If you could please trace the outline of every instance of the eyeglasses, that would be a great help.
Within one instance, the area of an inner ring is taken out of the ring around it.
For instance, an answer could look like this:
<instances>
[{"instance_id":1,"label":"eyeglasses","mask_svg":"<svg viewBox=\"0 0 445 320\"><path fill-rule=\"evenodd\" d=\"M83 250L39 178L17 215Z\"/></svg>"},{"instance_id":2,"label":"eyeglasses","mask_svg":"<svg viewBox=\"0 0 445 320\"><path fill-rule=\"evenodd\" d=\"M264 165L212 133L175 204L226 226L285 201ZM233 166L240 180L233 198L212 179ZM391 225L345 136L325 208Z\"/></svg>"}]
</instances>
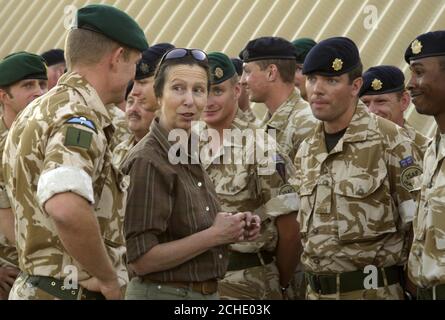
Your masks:
<instances>
[{"instance_id":1,"label":"eyeglasses","mask_svg":"<svg viewBox=\"0 0 445 320\"><path fill-rule=\"evenodd\" d=\"M204 62L208 63L208 61L207 54L203 51L199 49L198 49L176 48L171 50L164 54L159 63L158 66L156 74L156 76L158 72L160 68L159 68L166 60L170 60L183 58L187 56L188 55L192 56L193 59L199 62Z\"/></svg>"}]
</instances>

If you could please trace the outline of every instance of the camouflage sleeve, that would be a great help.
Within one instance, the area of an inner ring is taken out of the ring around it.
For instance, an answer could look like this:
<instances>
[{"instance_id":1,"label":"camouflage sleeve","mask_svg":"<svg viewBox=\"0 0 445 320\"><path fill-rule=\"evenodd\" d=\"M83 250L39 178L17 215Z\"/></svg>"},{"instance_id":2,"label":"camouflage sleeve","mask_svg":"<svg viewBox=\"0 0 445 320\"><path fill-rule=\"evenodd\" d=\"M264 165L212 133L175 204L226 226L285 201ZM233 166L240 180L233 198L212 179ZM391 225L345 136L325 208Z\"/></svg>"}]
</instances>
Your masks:
<instances>
[{"instance_id":1,"label":"camouflage sleeve","mask_svg":"<svg viewBox=\"0 0 445 320\"><path fill-rule=\"evenodd\" d=\"M92 179L94 171L98 169L100 162L103 162L101 150L104 150L106 141L105 136L101 137L96 128L98 121L89 114L77 114L70 116L64 117L51 130L45 149L41 151L45 154L42 172L38 182L37 192L37 196L39 203L42 207L45 202L56 194L66 192L73 192L84 198L90 203L94 203L94 195Z\"/></svg>"},{"instance_id":2,"label":"camouflage sleeve","mask_svg":"<svg viewBox=\"0 0 445 320\"><path fill-rule=\"evenodd\" d=\"M273 162L274 170L270 170L270 174L266 174L268 170L262 170L264 165L258 169L257 176L258 189L264 201L265 212L269 215L275 217L293 212L298 211L299 207L299 203L295 188L291 183L292 180L295 175L295 171L289 158L283 153L277 151L273 157Z\"/></svg>"},{"instance_id":3,"label":"camouflage sleeve","mask_svg":"<svg viewBox=\"0 0 445 320\"><path fill-rule=\"evenodd\" d=\"M398 208L399 215L403 226L412 222L417 206L412 194L410 193L414 187L414 178L422 174L422 170L420 166L422 160L418 150L411 141L405 140L389 150L388 155L388 170L391 192L391 194Z\"/></svg>"}]
</instances>

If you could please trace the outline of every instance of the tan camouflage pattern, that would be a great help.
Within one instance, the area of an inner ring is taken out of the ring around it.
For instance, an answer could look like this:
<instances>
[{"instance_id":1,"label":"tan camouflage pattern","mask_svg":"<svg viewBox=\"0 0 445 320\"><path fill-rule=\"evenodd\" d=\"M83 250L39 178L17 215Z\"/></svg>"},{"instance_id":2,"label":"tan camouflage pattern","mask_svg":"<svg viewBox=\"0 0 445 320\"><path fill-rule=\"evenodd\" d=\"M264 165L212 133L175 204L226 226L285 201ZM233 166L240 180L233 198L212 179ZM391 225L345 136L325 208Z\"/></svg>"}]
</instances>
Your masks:
<instances>
[{"instance_id":1,"label":"tan camouflage pattern","mask_svg":"<svg viewBox=\"0 0 445 320\"><path fill-rule=\"evenodd\" d=\"M261 120L257 118L250 107L244 111L240 110L240 112L237 112L236 117L237 117L248 122L253 124L258 127L260 127L262 122L261 121Z\"/></svg>"},{"instance_id":2,"label":"tan camouflage pattern","mask_svg":"<svg viewBox=\"0 0 445 320\"><path fill-rule=\"evenodd\" d=\"M238 299L245 300L281 300L282 296L279 284L279 273L274 261L264 266L254 267L242 270L232 271L227 271L223 280L219 281L218 291L221 300L234 300Z\"/></svg>"},{"instance_id":3,"label":"tan camouflage pattern","mask_svg":"<svg viewBox=\"0 0 445 320\"><path fill-rule=\"evenodd\" d=\"M417 285L422 288L430 288L436 285L445 284L445 173L445 163L443 160L445 157L445 135L440 135L438 130L436 136L427 150L424 159L424 171L421 181L419 202L418 209L413 221L414 237L410 253L408 267L410 279Z\"/></svg>"},{"instance_id":4,"label":"tan camouflage pattern","mask_svg":"<svg viewBox=\"0 0 445 320\"><path fill-rule=\"evenodd\" d=\"M66 276L65 266L77 266L79 282L92 277L65 250L58 236L52 220L39 204L37 194L37 186L40 176L53 170L69 166L82 170L91 178L94 201L93 206L107 250L122 285L128 283L128 277L124 262L125 247L122 229L123 225L124 207L128 178L113 168L111 151L109 147L114 131L110 116L95 90L86 80L76 73L67 73L59 81L59 85L48 94L35 100L19 115L11 128L7 139L4 153L3 164L7 189L14 213L16 226L16 237L20 269L28 274L49 276L61 279ZM64 145L67 128L76 128L93 134L89 149ZM65 123L73 117L84 117L92 121L95 125L97 132L81 124ZM61 178L61 184L46 186L51 192L51 188L64 189L82 195L82 190L68 189Z\"/></svg>"},{"instance_id":5,"label":"tan camouflage pattern","mask_svg":"<svg viewBox=\"0 0 445 320\"><path fill-rule=\"evenodd\" d=\"M0 232L0 267L12 266L18 268L18 256L17 251L14 244L10 243L7 239L5 235ZM1 201L0 208L9 208L10 206L9 201L5 187L4 183L3 178L2 170L0 168L0 197ZM0 116L0 156L3 152L8 131L4 123L3 116ZM0 219L2 219L1 215Z\"/></svg>"},{"instance_id":6,"label":"tan camouflage pattern","mask_svg":"<svg viewBox=\"0 0 445 320\"><path fill-rule=\"evenodd\" d=\"M368 265L383 267L405 264L408 256L408 233L415 210L415 204L410 195L409 190L412 186L402 184L403 171L407 168L414 169L418 175L421 169L415 167L421 160L417 150L402 128L389 121L369 113L363 103L359 102L350 124L345 133L333 150L327 154L322 122L317 127L313 136L302 143L295 160L299 181L300 209L298 218L304 250L301 260L306 271L329 274L363 269ZM402 168L400 161L412 156L412 163Z\"/></svg>"},{"instance_id":7,"label":"tan camouflage pattern","mask_svg":"<svg viewBox=\"0 0 445 320\"><path fill-rule=\"evenodd\" d=\"M430 138L426 137L419 132L413 127L405 121L404 126L405 129L407 133L410 138L415 144L419 149L421 153L422 159L431 141L431 139Z\"/></svg>"},{"instance_id":8,"label":"tan camouflage pattern","mask_svg":"<svg viewBox=\"0 0 445 320\"><path fill-rule=\"evenodd\" d=\"M254 241L231 244L229 249L240 252L258 252L264 250L273 252L276 247L278 238L275 220L277 216L294 212L298 210L297 197L296 193L280 194L280 189L287 184L276 170L269 175L260 175L260 169L263 165L257 158L253 164L223 164L223 153L240 154L245 146L232 143L231 146L224 147L210 159L204 161L203 166L214 184L223 211L232 213L246 211L254 212L259 215L262 221L260 237ZM228 272L228 282L225 286L229 291L233 289L233 294L224 293L232 298L243 299L248 296L237 294L238 290L242 292L249 281L253 281L248 291L253 294L249 299L271 299L281 295L279 288L279 278L277 273L271 273L269 268L256 267L243 270ZM243 118L242 111L238 110L237 115L232 124L232 129L250 129L254 130L258 128ZM286 177L294 178L295 172L291 160L284 154L281 159L287 163ZM226 277L220 282L223 286L226 282ZM234 279L245 279L239 283ZM219 159L219 163L215 163L215 159ZM273 288L275 292L269 290Z\"/></svg>"},{"instance_id":9,"label":"tan camouflage pattern","mask_svg":"<svg viewBox=\"0 0 445 320\"><path fill-rule=\"evenodd\" d=\"M106 106L108 110L110 116L115 130L113 138L110 147L112 151L121 143L130 139L133 135L128 126L125 116L125 112L123 111L117 106L112 104Z\"/></svg>"},{"instance_id":10,"label":"tan camouflage pattern","mask_svg":"<svg viewBox=\"0 0 445 320\"><path fill-rule=\"evenodd\" d=\"M403 290L400 284L395 284L375 289L359 290L349 292L332 294L326 295L320 294L312 290L312 288L308 285L306 296L306 300L404 300L404 295Z\"/></svg>"},{"instance_id":11,"label":"tan camouflage pattern","mask_svg":"<svg viewBox=\"0 0 445 320\"><path fill-rule=\"evenodd\" d=\"M294 159L298 149L303 140L307 137L310 136L318 121L313 115L309 104L303 99L302 99L297 90L295 90L289 97L271 116L268 111L262 121L261 127L264 128L276 129L276 134L275 138L282 149L291 159Z\"/></svg>"},{"instance_id":12,"label":"tan camouflage pattern","mask_svg":"<svg viewBox=\"0 0 445 320\"><path fill-rule=\"evenodd\" d=\"M115 168L120 169L124 163L128 156L130 150L134 147L136 143L135 136L131 135L129 139L123 141L116 146L113 151L113 164Z\"/></svg>"},{"instance_id":13,"label":"tan camouflage pattern","mask_svg":"<svg viewBox=\"0 0 445 320\"><path fill-rule=\"evenodd\" d=\"M20 273L16 280L15 279L14 285L11 290L9 296L9 300L61 300L56 297L39 288L30 285L26 283L27 275Z\"/></svg>"}]
</instances>

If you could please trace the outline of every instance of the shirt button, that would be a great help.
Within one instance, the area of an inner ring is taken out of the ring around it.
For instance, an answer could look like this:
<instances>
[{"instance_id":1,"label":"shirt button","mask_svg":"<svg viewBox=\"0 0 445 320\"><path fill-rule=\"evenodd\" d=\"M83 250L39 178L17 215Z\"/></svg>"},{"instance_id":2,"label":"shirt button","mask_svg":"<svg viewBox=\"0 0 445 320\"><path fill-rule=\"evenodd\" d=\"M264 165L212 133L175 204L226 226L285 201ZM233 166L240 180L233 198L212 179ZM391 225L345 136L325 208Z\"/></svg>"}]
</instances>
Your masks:
<instances>
[{"instance_id":1,"label":"shirt button","mask_svg":"<svg viewBox=\"0 0 445 320\"><path fill-rule=\"evenodd\" d=\"M222 259L224 257L222 256L224 255L220 254L218 255L219 259Z\"/></svg>"},{"instance_id":2,"label":"shirt button","mask_svg":"<svg viewBox=\"0 0 445 320\"><path fill-rule=\"evenodd\" d=\"M320 264L320 260L318 258L314 258L313 261L315 264Z\"/></svg>"},{"instance_id":3,"label":"shirt button","mask_svg":"<svg viewBox=\"0 0 445 320\"><path fill-rule=\"evenodd\" d=\"M207 212L210 211L210 209L207 205L205 209Z\"/></svg>"},{"instance_id":4,"label":"shirt button","mask_svg":"<svg viewBox=\"0 0 445 320\"><path fill-rule=\"evenodd\" d=\"M318 234L318 232L319 232L317 228L316 227L313 231L314 234Z\"/></svg>"},{"instance_id":5,"label":"shirt button","mask_svg":"<svg viewBox=\"0 0 445 320\"><path fill-rule=\"evenodd\" d=\"M201 184L203 183L199 182L197 183L198 187L201 187L203 185Z\"/></svg>"},{"instance_id":6,"label":"shirt button","mask_svg":"<svg viewBox=\"0 0 445 320\"><path fill-rule=\"evenodd\" d=\"M428 185L428 188L432 188L433 186L432 182L431 181Z\"/></svg>"}]
</instances>

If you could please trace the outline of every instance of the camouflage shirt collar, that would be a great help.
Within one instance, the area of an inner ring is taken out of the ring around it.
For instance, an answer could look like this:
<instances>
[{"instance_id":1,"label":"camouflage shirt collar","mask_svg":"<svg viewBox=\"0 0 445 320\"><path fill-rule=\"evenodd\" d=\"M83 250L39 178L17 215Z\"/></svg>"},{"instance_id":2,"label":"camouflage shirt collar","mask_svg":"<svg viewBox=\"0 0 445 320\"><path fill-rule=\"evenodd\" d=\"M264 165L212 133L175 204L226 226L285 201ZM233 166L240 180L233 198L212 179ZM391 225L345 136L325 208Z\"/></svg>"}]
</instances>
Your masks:
<instances>
[{"instance_id":1,"label":"camouflage shirt collar","mask_svg":"<svg viewBox=\"0 0 445 320\"><path fill-rule=\"evenodd\" d=\"M4 119L4 117L2 116L0 116L0 139L7 136L9 130L8 129L5 124Z\"/></svg>"},{"instance_id":2,"label":"camouflage shirt collar","mask_svg":"<svg viewBox=\"0 0 445 320\"><path fill-rule=\"evenodd\" d=\"M103 128L107 127L112 124L111 118L109 112L103 103L94 87L90 85L86 79L78 73L73 72L64 75L59 81L60 85L68 86L79 93L85 101L86 105L91 107L95 112L100 122L100 127Z\"/></svg>"},{"instance_id":3,"label":"camouflage shirt collar","mask_svg":"<svg viewBox=\"0 0 445 320\"><path fill-rule=\"evenodd\" d=\"M288 97L286 101L282 103L272 115L268 111L266 114L262 122L264 124L269 127L279 130L283 130L287 127L290 116L295 110L295 106L301 98L297 90L294 89L290 96Z\"/></svg>"},{"instance_id":4,"label":"camouflage shirt collar","mask_svg":"<svg viewBox=\"0 0 445 320\"><path fill-rule=\"evenodd\" d=\"M356 109L350 123L344 135L341 140L344 142L353 142L364 141L367 139L368 129L370 129L370 125L372 126L370 119L371 116L367 110L365 106L360 100L357 105ZM319 121L316 127L315 133L312 138L310 138L311 143L314 143L322 137L324 141L323 126L323 122Z\"/></svg>"}]
</instances>

